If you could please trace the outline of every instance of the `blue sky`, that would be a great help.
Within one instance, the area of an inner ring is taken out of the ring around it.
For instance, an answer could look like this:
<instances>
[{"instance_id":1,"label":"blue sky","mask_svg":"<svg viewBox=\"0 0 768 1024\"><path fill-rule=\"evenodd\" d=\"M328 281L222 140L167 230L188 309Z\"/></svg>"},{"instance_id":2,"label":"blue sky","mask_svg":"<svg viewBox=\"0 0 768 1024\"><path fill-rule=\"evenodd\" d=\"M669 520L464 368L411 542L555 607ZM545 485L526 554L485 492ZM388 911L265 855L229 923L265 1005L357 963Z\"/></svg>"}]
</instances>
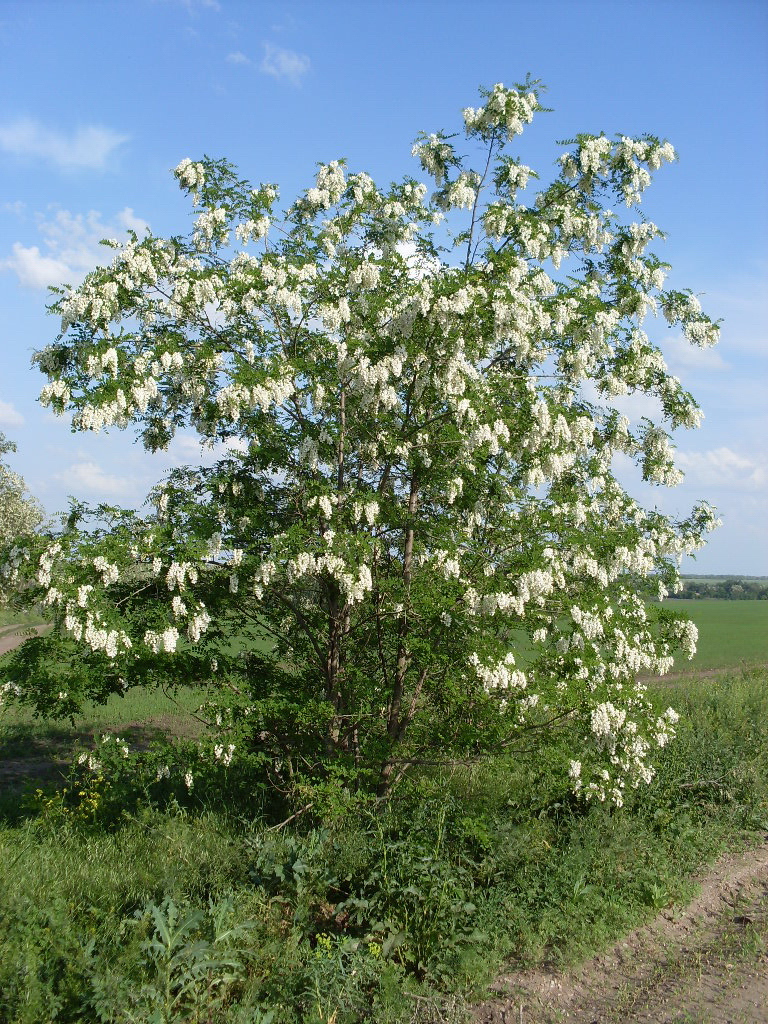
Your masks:
<instances>
[{"instance_id":1,"label":"blue sky","mask_svg":"<svg viewBox=\"0 0 768 1024\"><path fill-rule=\"evenodd\" d=\"M409 149L418 131L459 128L461 108L477 104L477 87L522 80L528 71L548 85L545 101L555 112L540 116L520 141L520 156L546 176L565 139L580 131L633 134L649 131L673 141L681 160L661 172L643 202L644 214L670 234L658 254L673 266L669 284L699 292L705 311L724 322L719 348L702 353L670 338L665 349L671 367L701 402L706 415L703 427L676 437L686 482L672 491L640 488L641 497L669 512L684 513L698 497L716 504L725 523L688 571L768 575L768 189L768 6L751 0L537 0L461 0L318 0L304 3L233 0L0 0L0 429L19 444L13 463L51 514L66 508L67 496L136 505L167 466L197 455L192 438L179 438L165 456L150 458L125 435L74 435L36 402L44 378L30 366L31 352L54 339L58 323L46 314L47 284L78 280L101 259L98 239L149 225L156 234L181 233L190 225L188 209L169 172L184 157L225 156L253 181L277 181L286 200L311 184L316 163L342 157L383 183L419 171ZM637 397L628 411L640 416L650 409Z\"/></svg>"}]
</instances>

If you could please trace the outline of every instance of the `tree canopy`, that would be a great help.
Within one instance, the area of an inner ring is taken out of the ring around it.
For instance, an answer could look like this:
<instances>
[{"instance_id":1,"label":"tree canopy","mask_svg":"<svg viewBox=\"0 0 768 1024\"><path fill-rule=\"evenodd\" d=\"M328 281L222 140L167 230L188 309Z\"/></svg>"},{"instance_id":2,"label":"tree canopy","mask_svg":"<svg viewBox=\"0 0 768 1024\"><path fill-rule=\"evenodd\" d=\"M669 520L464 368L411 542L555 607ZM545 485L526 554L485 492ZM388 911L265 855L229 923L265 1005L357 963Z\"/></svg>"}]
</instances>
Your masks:
<instances>
[{"instance_id":1,"label":"tree canopy","mask_svg":"<svg viewBox=\"0 0 768 1024\"><path fill-rule=\"evenodd\" d=\"M29 493L22 477L11 469L1 457L7 453L16 451L16 445L0 432L0 549L38 528L43 520L43 513L38 503Z\"/></svg>"},{"instance_id":2,"label":"tree canopy","mask_svg":"<svg viewBox=\"0 0 768 1024\"><path fill-rule=\"evenodd\" d=\"M550 182L520 160L515 142L541 108L537 82L483 90L481 106L463 111L463 135L421 134L412 150L430 185L409 176L385 188L340 161L319 166L314 183L282 212L276 185L251 186L223 159L182 160L174 174L195 212L188 235L132 237L78 287L62 290L51 309L62 320L60 337L34 357L48 380L41 399L80 430L131 429L151 452L167 446L178 431L192 431L215 450L215 462L176 469L154 489L144 512L75 506L64 529L6 563L7 575L27 574L58 623L52 636L35 641L39 660L17 683L35 705L68 713L82 698L165 681L210 683L217 757L257 756L276 785L328 778L384 793L414 763L516 748L568 721L580 736L565 767L578 794L621 804L624 790L650 779L652 752L674 734L675 713L655 714L637 675L668 671L675 650L695 648L695 627L644 597L676 588L680 556L699 547L716 516L705 502L680 521L639 505L617 480L616 456L634 460L644 480L670 486L679 481L669 430L699 425L700 407L668 368L644 321L656 314L698 346L715 343L718 332L692 292L665 289L666 266L648 247L664 237L655 223L633 214L657 169L676 158L671 144L656 137L580 135L564 144ZM631 424L615 400L638 391L657 398L660 421Z\"/></svg>"}]
</instances>

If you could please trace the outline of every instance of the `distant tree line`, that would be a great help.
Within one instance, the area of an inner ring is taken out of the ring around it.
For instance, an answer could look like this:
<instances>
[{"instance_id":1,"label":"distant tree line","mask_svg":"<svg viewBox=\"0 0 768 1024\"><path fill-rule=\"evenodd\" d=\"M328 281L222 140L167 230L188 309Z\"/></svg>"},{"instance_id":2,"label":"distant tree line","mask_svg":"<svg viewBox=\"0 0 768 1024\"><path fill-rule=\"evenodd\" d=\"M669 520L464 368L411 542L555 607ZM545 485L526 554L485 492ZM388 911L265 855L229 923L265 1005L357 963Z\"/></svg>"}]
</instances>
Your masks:
<instances>
[{"instance_id":1,"label":"distant tree line","mask_svg":"<svg viewBox=\"0 0 768 1024\"><path fill-rule=\"evenodd\" d=\"M768 578L747 579L735 577L729 577L721 579L708 579L684 578L682 589L673 597L686 599L768 600Z\"/></svg>"}]
</instances>

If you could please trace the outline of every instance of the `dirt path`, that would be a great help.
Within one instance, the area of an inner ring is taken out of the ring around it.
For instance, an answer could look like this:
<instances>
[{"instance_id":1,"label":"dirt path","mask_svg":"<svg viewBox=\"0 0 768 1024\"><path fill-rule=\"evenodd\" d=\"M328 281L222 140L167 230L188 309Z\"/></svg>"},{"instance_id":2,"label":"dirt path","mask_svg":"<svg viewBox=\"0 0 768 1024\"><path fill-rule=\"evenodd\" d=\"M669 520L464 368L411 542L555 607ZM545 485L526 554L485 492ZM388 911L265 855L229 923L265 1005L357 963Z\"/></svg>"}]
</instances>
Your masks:
<instances>
[{"instance_id":1,"label":"dirt path","mask_svg":"<svg viewBox=\"0 0 768 1024\"><path fill-rule=\"evenodd\" d=\"M768 835L761 847L724 858L700 878L701 892L687 908L666 910L651 924L630 934L606 953L565 973L544 969L504 974L494 984L498 997L474 1009L474 1024L553 1024L566 1021L581 1024L768 1024Z\"/></svg>"},{"instance_id":2,"label":"dirt path","mask_svg":"<svg viewBox=\"0 0 768 1024\"><path fill-rule=\"evenodd\" d=\"M14 649L22 644L25 640L34 635L40 635L51 628L47 625L12 624L0 627L0 656Z\"/></svg>"}]
</instances>

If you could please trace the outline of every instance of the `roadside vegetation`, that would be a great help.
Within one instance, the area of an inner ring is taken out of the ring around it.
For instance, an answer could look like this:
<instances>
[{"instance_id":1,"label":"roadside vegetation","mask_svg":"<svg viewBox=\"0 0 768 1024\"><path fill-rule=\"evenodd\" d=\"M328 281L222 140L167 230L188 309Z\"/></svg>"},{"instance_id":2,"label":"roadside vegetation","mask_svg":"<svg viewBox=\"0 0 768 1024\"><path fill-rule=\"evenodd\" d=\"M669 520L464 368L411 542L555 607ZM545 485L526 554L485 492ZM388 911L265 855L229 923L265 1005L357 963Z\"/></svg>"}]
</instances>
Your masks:
<instances>
[{"instance_id":1,"label":"roadside vegetation","mask_svg":"<svg viewBox=\"0 0 768 1024\"><path fill-rule=\"evenodd\" d=\"M4 884L0 896L0 1021L6 1024L95 1021L331 1022L460 1020L468 1000L479 998L501 964L568 963L590 954L635 925L691 895L693 872L726 849L756 841L768 826L768 691L765 671L751 670L675 683L673 702L682 714L677 739L661 753L656 781L619 809L577 803L552 767L560 759L566 728L545 747L472 762L424 766L385 803L331 790L291 821L274 793L254 786L245 766L196 765L194 788L172 785L164 770L170 758L191 758L191 739L202 728L191 713L204 694L181 689L175 694L133 692L89 710L69 729L4 709L0 721L2 778L0 850ZM670 690L658 684L652 697L661 711L669 704ZM96 772L78 763L78 753L101 761Z\"/></svg>"}]
</instances>

